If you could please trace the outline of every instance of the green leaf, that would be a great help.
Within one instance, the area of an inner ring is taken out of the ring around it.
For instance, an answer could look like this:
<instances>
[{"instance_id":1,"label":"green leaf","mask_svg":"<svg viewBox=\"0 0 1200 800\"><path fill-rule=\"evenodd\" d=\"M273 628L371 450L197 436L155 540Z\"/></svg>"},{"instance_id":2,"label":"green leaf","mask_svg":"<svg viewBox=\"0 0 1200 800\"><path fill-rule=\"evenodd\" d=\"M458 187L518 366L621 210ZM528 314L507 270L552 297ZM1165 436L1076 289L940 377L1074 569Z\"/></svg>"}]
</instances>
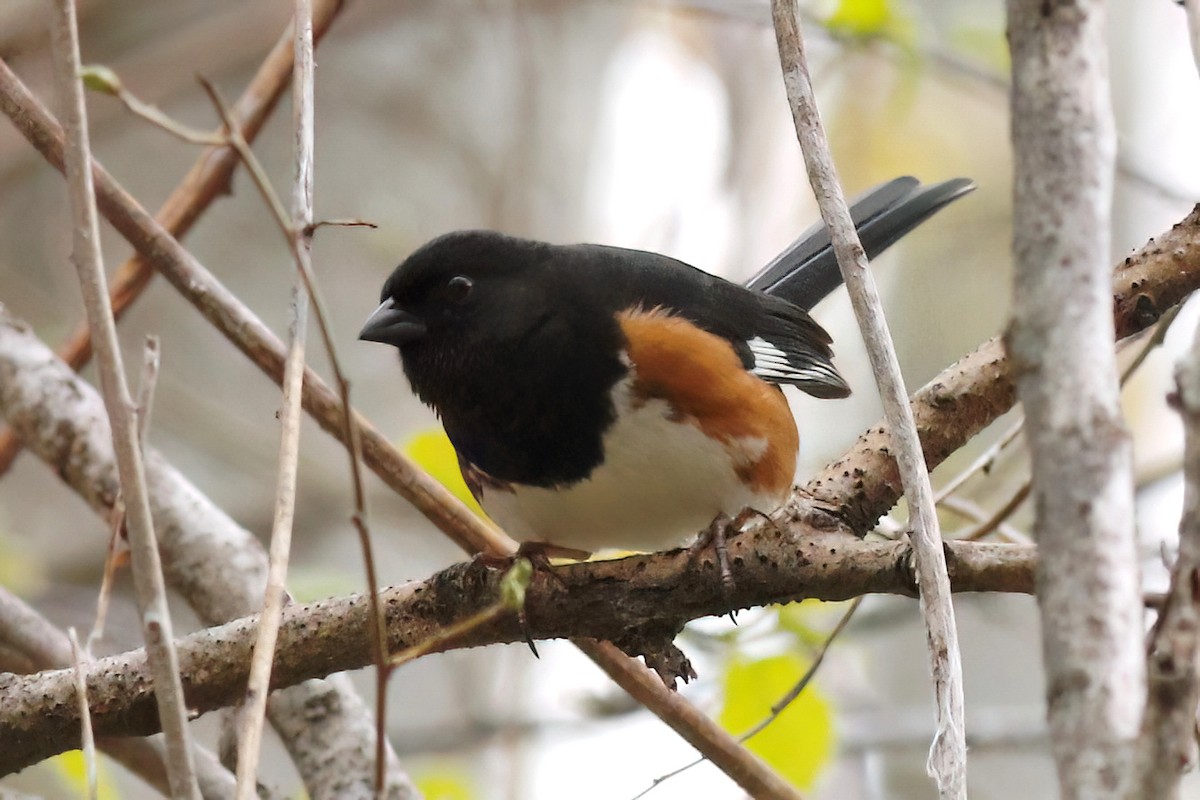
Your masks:
<instances>
[{"instance_id":1,"label":"green leaf","mask_svg":"<svg viewBox=\"0 0 1200 800\"><path fill-rule=\"evenodd\" d=\"M411 437L402 448L403 452L480 516L485 516L483 511L469 491L462 477L456 453L443 428L437 427L419 433Z\"/></svg>"},{"instance_id":2,"label":"green leaf","mask_svg":"<svg viewBox=\"0 0 1200 800\"><path fill-rule=\"evenodd\" d=\"M746 746L800 790L810 790L822 768L831 760L834 742L831 707L811 683L771 724L747 742ZM736 736L746 732L769 714L772 705L778 702L795 684L807 669L807 663L796 655L787 654L756 660L738 657L729 664L723 677L724 703L718 718L719 723Z\"/></svg>"}]
</instances>

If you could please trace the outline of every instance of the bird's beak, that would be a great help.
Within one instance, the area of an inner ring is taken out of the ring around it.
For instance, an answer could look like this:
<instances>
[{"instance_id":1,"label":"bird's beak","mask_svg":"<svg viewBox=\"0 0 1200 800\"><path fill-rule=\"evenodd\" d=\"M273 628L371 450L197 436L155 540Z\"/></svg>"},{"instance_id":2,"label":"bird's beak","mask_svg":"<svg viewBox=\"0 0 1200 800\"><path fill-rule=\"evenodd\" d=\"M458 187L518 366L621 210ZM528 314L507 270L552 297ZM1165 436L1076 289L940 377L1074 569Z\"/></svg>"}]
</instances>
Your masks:
<instances>
[{"instance_id":1,"label":"bird's beak","mask_svg":"<svg viewBox=\"0 0 1200 800\"><path fill-rule=\"evenodd\" d=\"M395 307L394 300L390 298L383 302L368 318L358 337L361 340L385 343L399 347L424 336L427 330L423 321L409 312Z\"/></svg>"}]
</instances>

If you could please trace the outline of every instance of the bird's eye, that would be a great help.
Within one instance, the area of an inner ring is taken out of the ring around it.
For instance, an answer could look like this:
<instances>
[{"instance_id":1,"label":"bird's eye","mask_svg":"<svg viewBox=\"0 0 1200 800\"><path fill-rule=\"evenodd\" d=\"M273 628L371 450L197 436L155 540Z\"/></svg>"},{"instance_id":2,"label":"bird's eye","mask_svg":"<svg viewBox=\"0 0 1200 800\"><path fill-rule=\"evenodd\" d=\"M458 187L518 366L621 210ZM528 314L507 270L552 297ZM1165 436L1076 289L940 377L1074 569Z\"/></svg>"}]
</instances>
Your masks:
<instances>
[{"instance_id":1,"label":"bird's eye","mask_svg":"<svg viewBox=\"0 0 1200 800\"><path fill-rule=\"evenodd\" d=\"M461 275L450 278L445 287L445 295L446 299L455 304L460 304L466 301L473 288L473 281L469 278Z\"/></svg>"}]
</instances>

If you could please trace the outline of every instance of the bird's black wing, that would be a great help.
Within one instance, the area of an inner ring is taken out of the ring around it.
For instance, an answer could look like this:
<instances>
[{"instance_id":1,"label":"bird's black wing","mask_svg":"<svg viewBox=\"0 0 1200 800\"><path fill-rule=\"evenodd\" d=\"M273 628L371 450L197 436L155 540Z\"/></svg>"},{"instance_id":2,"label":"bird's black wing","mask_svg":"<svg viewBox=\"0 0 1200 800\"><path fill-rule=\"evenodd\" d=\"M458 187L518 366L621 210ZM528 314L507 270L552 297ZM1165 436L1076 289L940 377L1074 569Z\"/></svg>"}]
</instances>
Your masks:
<instances>
[{"instance_id":1,"label":"bird's black wing","mask_svg":"<svg viewBox=\"0 0 1200 800\"><path fill-rule=\"evenodd\" d=\"M975 188L970 179L960 178L923 186L913 177L900 177L872 189L852 202L850 211L868 258L873 258L942 208ZM810 310L843 281L832 248L829 233L822 222L817 222L745 284L747 288L782 298L803 309Z\"/></svg>"},{"instance_id":2,"label":"bird's black wing","mask_svg":"<svg viewBox=\"0 0 1200 800\"><path fill-rule=\"evenodd\" d=\"M660 308L689 320L700 328L729 340L746 370L771 383L793 385L820 399L848 396L849 388L833 365L829 334L804 310L778 297L753 291L666 256L648 252L593 245L576 245L558 249L561 255L554 263L573 265L576 276L586 275L589 282L586 299L614 312L639 308L646 310ZM571 298L572 288L566 282L553 293L558 297Z\"/></svg>"}]
</instances>

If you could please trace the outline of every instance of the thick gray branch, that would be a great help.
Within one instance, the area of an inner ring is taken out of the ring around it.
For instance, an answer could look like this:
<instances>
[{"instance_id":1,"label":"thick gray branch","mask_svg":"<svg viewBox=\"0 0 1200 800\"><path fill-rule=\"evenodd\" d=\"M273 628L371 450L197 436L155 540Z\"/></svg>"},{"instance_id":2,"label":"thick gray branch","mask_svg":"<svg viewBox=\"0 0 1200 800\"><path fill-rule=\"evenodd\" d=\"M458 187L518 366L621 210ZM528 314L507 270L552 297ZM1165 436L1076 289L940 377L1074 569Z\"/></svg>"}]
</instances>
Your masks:
<instances>
[{"instance_id":1,"label":"thick gray branch","mask_svg":"<svg viewBox=\"0 0 1200 800\"><path fill-rule=\"evenodd\" d=\"M1008 0L1009 34L1013 65L1012 128L1015 162L1015 313L1006 338L1026 414L1036 508L1035 533L1043 554L1038 587L1051 736L1063 798L1120 798L1130 777L1132 748L1139 731L1145 692L1141 596L1134 534L1131 444L1120 412L1110 289L1109 244L1115 137L1109 97L1103 0Z\"/></svg>"}]
</instances>

